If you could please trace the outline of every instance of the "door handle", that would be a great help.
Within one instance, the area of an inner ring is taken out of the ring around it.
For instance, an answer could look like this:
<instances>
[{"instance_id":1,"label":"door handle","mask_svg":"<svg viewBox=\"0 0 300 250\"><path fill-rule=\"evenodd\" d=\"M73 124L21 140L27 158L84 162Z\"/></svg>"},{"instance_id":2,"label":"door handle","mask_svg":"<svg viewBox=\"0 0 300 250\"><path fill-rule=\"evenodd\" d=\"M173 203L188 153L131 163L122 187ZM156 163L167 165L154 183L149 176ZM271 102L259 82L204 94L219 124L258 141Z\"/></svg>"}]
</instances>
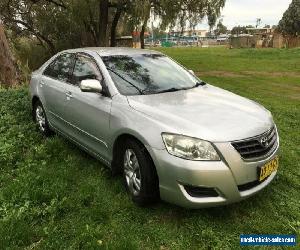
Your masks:
<instances>
[{"instance_id":1,"label":"door handle","mask_svg":"<svg viewBox=\"0 0 300 250\"><path fill-rule=\"evenodd\" d=\"M40 87L42 87L46 84L45 83L42 79L40 82Z\"/></svg>"},{"instance_id":2,"label":"door handle","mask_svg":"<svg viewBox=\"0 0 300 250\"><path fill-rule=\"evenodd\" d=\"M71 92L69 90L67 93L66 91L66 96L68 100L72 98L73 97Z\"/></svg>"}]
</instances>

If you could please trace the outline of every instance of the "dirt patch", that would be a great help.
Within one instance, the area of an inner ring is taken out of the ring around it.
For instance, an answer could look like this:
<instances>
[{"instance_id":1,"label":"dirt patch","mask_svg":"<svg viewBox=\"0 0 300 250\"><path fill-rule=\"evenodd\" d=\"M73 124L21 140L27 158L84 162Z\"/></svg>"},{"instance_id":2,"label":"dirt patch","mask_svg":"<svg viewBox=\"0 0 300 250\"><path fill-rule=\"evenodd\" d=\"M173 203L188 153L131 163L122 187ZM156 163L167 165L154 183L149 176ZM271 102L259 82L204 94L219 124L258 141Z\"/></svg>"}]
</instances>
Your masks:
<instances>
[{"instance_id":1,"label":"dirt patch","mask_svg":"<svg viewBox=\"0 0 300 250\"><path fill-rule=\"evenodd\" d=\"M272 77L300 77L300 72L272 72L256 71L244 71L241 73L243 73L247 75L256 75Z\"/></svg>"},{"instance_id":2,"label":"dirt patch","mask_svg":"<svg viewBox=\"0 0 300 250\"><path fill-rule=\"evenodd\" d=\"M203 76L209 76L226 77L242 77L246 76L242 74L237 72L220 71L207 71L205 72L195 72L196 75Z\"/></svg>"}]
</instances>

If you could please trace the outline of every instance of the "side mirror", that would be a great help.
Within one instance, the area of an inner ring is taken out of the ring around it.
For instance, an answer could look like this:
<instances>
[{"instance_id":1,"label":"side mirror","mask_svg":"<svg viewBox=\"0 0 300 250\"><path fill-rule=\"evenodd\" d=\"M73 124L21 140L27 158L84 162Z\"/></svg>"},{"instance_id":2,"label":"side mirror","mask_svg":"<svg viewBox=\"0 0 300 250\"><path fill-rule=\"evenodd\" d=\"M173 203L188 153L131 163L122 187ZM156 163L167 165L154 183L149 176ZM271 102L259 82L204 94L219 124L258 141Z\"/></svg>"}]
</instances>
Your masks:
<instances>
[{"instance_id":1,"label":"side mirror","mask_svg":"<svg viewBox=\"0 0 300 250\"><path fill-rule=\"evenodd\" d=\"M86 79L88 80L83 80L80 82L80 86L79 86L82 92L86 92L101 93L102 91L102 86L100 82L100 81L93 79Z\"/></svg>"},{"instance_id":2,"label":"side mirror","mask_svg":"<svg viewBox=\"0 0 300 250\"><path fill-rule=\"evenodd\" d=\"M192 70L188 70L189 72L190 73L195 76L195 72Z\"/></svg>"}]
</instances>

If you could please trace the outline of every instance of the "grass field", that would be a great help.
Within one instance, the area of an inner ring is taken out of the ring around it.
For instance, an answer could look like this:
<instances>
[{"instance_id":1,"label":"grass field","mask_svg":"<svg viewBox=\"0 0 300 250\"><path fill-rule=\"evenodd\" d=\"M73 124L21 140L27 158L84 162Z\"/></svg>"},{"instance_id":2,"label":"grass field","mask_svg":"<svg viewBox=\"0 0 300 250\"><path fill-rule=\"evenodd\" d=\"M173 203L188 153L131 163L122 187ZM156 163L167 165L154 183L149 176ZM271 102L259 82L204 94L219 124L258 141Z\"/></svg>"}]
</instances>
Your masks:
<instances>
[{"instance_id":1,"label":"grass field","mask_svg":"<svg viewBox=\"0 0 300 250\"><path fill-rule=\"evenodd\" d=\"M112 178L107 170L97 161L64 139L58 136L48 139L43 138L36 130L31 120L27 87L0 91L0 219L0 249L10 248L15 249L23 248L30 249L91 249L239 249L239 235L243 233L275 233L300 235L300 74L300 49L286 50L269 49L261 50L230 50L223 48L211 48L199 49L195 48L175 49L163 49L163 51L197 73L203 80L259 102L271 110L279 129L281 141L280 169L277 177L269 187L254 197L240 203L224 207L190 211L162 202L150 208L138 208L130 201L125 192L120 178Z\"/></svg>"}]
</instances>

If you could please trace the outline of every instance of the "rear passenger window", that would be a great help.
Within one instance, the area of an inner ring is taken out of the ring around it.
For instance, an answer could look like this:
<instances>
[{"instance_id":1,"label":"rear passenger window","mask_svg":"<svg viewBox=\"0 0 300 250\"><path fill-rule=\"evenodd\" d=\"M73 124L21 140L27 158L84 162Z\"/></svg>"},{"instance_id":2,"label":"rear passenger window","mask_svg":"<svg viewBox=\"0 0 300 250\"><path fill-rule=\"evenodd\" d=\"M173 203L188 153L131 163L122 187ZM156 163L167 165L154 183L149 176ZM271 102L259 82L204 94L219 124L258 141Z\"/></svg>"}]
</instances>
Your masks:
<instances>
[{"instance_id":1,"label":"rear passenger window","mask_svg":"<svg viewBox=\"0 0 300 250\"><path fill-rule=\"evenodd\" d=\"M71 54L67 53L69 54L64 54L60 56L56 59L45 69L44 74L45 75L50 77L64 82L68 82L70 81L70 77L71 71L73 67L75 58L74 54Z\"/></svg>"},{"instance_id":2,"label":"rear passenger window","mask_svg":"<svg viewBox=\"0 0 300 250\"><path fill-rule=\"evenodd\" d=\"M99 80L101 83L102 77L102 76L100 72L96 63L90 58L86 56L80 55L78 55L75 65L73 73L73 78L72 83L76 85L80 85L79 84L82 80L93 79Z\"/></svg>"}]
</instances>

